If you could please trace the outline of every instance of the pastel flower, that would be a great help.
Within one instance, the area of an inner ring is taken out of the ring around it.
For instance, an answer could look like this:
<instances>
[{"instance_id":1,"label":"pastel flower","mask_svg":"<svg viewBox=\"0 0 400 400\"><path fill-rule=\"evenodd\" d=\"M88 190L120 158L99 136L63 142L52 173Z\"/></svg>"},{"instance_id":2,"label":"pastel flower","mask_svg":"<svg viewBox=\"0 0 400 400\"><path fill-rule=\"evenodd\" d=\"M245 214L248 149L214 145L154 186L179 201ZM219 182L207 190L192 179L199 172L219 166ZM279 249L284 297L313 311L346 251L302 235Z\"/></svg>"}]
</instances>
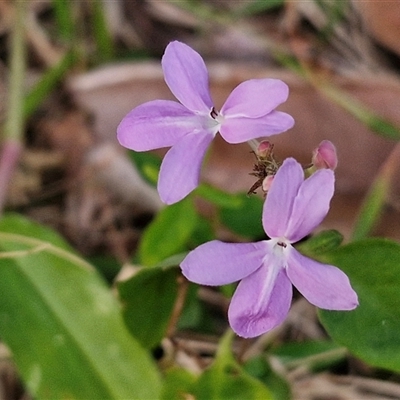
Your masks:
<instances>
[{"instance_id":1,"label":"pastel flower","mask_svg":"<svg viewBox=\"0 0 400 400\"><path fill-rule=\"evenodd\" d=\"M241 337L253 337L263 334L283 322L289 310L292 298L292 283L310 303L320 308L331 310L351 310L358 306L357 295L351 286L348 277L335 266L320 263L301 254L291 245L303 238L319 225L329 210L329 204L334 192L334 172L329 169L321 169L305 180L302 168L294 159L289 158L285 160L273 179L264 206L262 220L264 230L271 239L253 243L225 243L218 241L212 241L200 246L188 254L181 264L182 271L188 280L203 285L222 285L240 281L232 298L228 313L228 319L233 330Z\"/></svg>"},{"instance_id":2,"label":"pastel flower","mask_svg":"<svg viewBox=\"0 0 400 400\"><path fill-rule=\"evenodd\" d=\"M158 184L158 189L161 199L169 205L182 199L198 185L202 161L209 145L218 132L229 143L239 143L265 136L281 133L292 127L294 123L293 118L288 114L273 110L280 104L287 100L289 87L283 82L276 79L252 79L239 84L230 94L219 112L214 106L209 90L207 68L201 56L188 46L180 42L174 41L167 46L162 61L162 66L166 83L179 102L164 100L150 101L135 108L123 118L117 129L117 137L121 145L136 151L143 151L172 146L165 156L161 166Z\"/></svg>"}]
</instances>

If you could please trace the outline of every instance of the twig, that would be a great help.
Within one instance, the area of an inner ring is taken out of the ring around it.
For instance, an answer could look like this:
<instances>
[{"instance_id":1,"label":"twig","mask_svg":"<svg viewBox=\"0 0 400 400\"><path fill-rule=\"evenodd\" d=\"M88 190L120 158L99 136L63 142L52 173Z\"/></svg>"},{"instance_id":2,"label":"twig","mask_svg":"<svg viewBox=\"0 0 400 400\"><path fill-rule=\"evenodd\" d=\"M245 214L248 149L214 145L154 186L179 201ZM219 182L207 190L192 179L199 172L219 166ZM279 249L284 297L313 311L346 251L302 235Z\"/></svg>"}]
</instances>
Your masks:
<instances>
[{"instance_id":1,"label":"twig","mask_svg":"<svg viewBox=\"0 0 400 400\"><path fill-rule=\"evenodd\" d=\"M166 331L166 336L171 337L174 333L176 329L176 326L184 306L189 286L189 282L182 276L178 276L178 291L177 298L175 302L171 317Z\"/></svg>"}]
</instances>

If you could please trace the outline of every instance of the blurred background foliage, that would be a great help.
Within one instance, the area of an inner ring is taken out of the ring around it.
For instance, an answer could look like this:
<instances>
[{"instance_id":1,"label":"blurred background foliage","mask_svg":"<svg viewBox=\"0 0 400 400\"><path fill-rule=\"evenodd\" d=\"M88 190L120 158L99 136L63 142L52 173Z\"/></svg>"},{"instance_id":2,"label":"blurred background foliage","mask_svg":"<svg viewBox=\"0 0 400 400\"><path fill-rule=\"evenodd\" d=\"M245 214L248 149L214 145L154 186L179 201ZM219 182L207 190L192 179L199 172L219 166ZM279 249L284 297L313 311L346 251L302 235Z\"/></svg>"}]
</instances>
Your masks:
<instances>
[{"instance_id":1,"label":"blurred background foliage","mask_svg":"<svg viewBox=\"0 0 400 400\"><path fill-rule=\"evenodd\" d=\"M0 271L0 399L50 398L196 398L314 399L328 396L343 399L381 399L400 398L398 345L399 313L400 165L400 4L393 2L256 0L252 1L204 0L158 1L93 0L67 1L60 0L0 1L0 109L2 145L0 163ZM239 340L227 329L226 312L235 284L219 288L198 287L184 280L177 267L187 251L215 237L227 241L254 241L266 238L261 225L262 195L246 195L255 179L250 175L255 159L247 145L227 146L218 140L212 148L203 171L204 182L186 200L166 208L160 203L155 187L162 151L149 154L126 152L116 142L115 131L120 119L136 105L157 98L172 98L163 81L159 60L170 40L182 40L202 54L209 68L211 90L218 105L240 81L256 77L282 78L290 87L290 98L281 108L295 117L296 125L291 132L273 139L278 159L294 156L306 165L320 140L329 139L338 147L337 192L320 233L298 246L304 254L339 266L348 274L363 302L355 313L319 313L296 293L289 317L281 327L254 340Z\"/></svg>"}]
</instances>

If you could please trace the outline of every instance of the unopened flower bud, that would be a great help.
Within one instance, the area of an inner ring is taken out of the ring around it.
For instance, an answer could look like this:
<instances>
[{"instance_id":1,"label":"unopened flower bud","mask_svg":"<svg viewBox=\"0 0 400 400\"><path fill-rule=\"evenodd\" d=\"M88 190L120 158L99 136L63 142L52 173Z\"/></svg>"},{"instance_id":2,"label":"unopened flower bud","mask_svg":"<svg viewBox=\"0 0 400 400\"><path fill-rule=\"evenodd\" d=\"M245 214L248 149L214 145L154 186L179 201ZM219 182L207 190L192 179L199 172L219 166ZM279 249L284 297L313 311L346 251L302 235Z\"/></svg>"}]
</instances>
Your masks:
<instances>
[{"instance_id":1,"label":"unopened flower bud","mask_svg":"<svg viewBox=\"0 0 400 400\"><path fill-rule=\"evenodd\" d=\"M331 141L327 140L323 140L319 145L313 152L312 162L315 169L329 169L334 170L337 166L338 161L335 147Z\"/></svg>"},{"instance_id":2,"label":"unopened flower bud","mask_svg":"<svg viewBox=\"0 0 400 400\"><path fill-rule=\"evenodd\" d=\"M257 156L261 158L267 158L271 152L273 148L273 143L272 145L269 141L265 140L265 141L260 142L257 149Z\"/></svg>"},{"instance_id":3,"label":"unopened flower bud","mask_svg":"<svg viewBox=\"0 0 400 400\"><path fill-rule=\"evenodd\" d=\"M262 189L265 193L268 192L271 186L272 182L274 178L274 175L269 175L265 177L262 183Z\"/></svg>"}]
</instances>

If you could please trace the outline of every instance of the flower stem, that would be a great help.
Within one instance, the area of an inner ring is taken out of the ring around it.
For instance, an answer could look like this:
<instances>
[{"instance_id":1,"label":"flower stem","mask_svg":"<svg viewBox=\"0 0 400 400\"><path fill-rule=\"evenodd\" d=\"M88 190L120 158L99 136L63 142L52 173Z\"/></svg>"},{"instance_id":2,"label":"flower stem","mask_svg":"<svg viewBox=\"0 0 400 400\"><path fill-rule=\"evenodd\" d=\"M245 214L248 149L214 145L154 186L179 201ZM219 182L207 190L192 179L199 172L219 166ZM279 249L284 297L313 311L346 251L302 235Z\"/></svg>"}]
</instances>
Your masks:
<instances>
[{"instance_id":1,"label":"flower stem","mask_svg":"<svg viewBox=\"0 0 400 400\"><path fill-rule=\"evenodd\" d=\"M11 51L9 95L7 115L7 118L3 132L3 142L0 159L0 213L3 211L7 193L7 188L16 165L17 165L22 148L22 138L24 129L23 106L24 95L23 90L23 83L25 71L25 51L24 24L26 9L28 3L24 0L16 0L15 4L14 23L11 40Z\"/></svg>"},{"instance_id":2,"label":"flower stem","mask_svg":"<svg viewBox=\"0 0 400 400\"><path fill-rule=\"evenodd\" d=\"M256 153L257 150L260 143L257 139L252 139L247 142L253 151Z\"/></svg>"}]
</instances>

